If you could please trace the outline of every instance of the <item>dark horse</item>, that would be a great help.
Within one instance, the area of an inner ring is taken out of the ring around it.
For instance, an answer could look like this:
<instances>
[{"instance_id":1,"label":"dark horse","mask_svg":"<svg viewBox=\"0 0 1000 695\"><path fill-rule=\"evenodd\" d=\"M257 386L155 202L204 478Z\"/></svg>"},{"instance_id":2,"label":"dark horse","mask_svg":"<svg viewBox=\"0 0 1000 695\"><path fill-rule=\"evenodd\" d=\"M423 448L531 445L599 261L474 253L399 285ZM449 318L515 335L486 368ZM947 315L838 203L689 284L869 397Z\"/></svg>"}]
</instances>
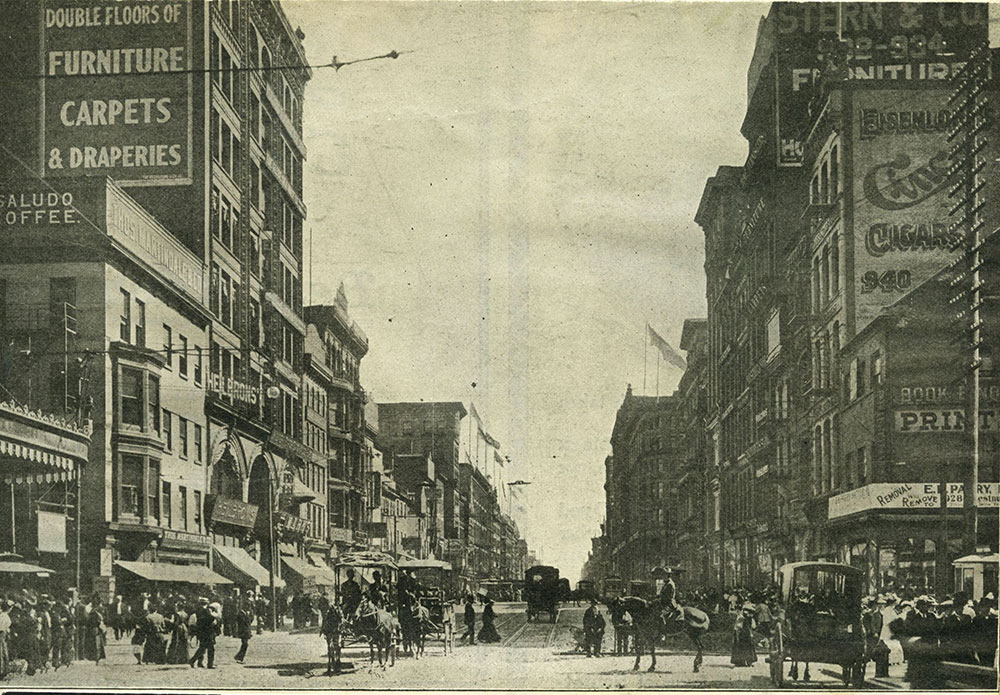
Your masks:
<instances>
[{"instance_id":1,"label":"dark horse","mask_svg":"<svg viewBox=\"0 0 1000 695\"><path fill-rule=\"evenodd\" d=\"M398 622L391 613L370 603L359 606L357 618L353 621L353 632L358 636L368 641L370 649L370 661L374 661L376 650L380 666L385 669L385 661L389 661L389 666L395 666L395 633Z\"/></svg>"},{"instance_id":2,"label":"dark horse","mask_svg":"<svg viewBox=\"0 0 1000 695\"><path fill-rule=\"evenodd\" d=\"M708 615L699 609L688 606L682 606L676 618L664 621L660 603L650 602L638 597L624 597L621 604L632 619L631 631L634 645L635 662L632 670L638 670L643 649L647 649L651 656L651 664L648 671L653 672L656 666L656 645L661 636L683 631L688 635L697 650L694 662L694 672L699 672L703 659L703 651L702 636L708 632L710 622Z\"/></svg>"}]
</instances>

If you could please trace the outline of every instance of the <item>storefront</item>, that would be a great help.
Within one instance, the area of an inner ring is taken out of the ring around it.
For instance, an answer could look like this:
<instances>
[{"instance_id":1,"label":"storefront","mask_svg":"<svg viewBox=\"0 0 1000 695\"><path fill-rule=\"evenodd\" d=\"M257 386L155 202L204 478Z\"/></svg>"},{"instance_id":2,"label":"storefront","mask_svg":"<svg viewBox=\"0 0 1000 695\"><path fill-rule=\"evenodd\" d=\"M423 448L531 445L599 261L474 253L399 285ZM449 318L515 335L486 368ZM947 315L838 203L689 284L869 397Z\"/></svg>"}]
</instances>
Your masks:
<instances>
[{"instance_id":1,"label":"storefront","mask_svg":"<svg viewBox=\"0 0 1000 695\"><path fill-rule=\"evenodd\" d=\"M9 402L0 404L0 479L3 485L0 497L0 551L8 561L40 568L35 572L28 572L34 580L46 580L46 589L55 590L78 586L78 538L76 521L78 514L78 477L88 458L90 430Z\"/></svg>"}]
</instances>

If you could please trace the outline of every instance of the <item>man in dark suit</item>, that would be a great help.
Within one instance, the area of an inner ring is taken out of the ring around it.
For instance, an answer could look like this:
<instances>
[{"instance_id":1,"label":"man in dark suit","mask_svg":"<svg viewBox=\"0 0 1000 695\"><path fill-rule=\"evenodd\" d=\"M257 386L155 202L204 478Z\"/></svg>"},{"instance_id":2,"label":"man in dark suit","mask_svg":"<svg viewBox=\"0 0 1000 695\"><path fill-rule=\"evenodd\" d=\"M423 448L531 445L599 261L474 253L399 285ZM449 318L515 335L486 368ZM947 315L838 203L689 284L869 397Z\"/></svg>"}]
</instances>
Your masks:
<instances>
[{"instance_id":1,"label":"man in dark suit","mask_svg":"<svg viewBox=\"0 0 1000 695\"><path fill-rule=\"evenodd\" d=\"M360 586L355 579L355 571L350 567L347 571L347 579L340 585L340 594L342 606L345 616L349 619L353 619L356 613L361 601L362 594Z\"/></svg>"},{"instance_id":2,"label":"man in dark suit","mask_svg":"<svg viewBox=\"0 0 1000 695\"><path fill-rule=\"evenodd\" d=\"M201 597L199 601L199 606L196 611L196 621L194 633L200 643L189 664L193 669L197 664L200 666L204 657L207 656L207 668L214 669L215 645L218 620L209 607L207 598Z\"/></svg>"},{"instance_id":3,"label":"man in dark suit","mask_svg":"<svg viewBox=\"0 0 1000 695\"><path fill-rule=\"evenodd\" d=\"M590 606L585 612L583 618L583 626L584 630L585 646L587 657L600 657L602 644L606 622L600 610L597 600L591 597L590 602Z\"/></svg>"},{"instance_id":4,"label":"man in dark suit","mask_svg":"<svg viewBox=\"0 0 1000 695\"><path fill-rule=\"evenodd\" d=\"M875 677L888 677L889 657L889 649L880 639L884 621L881 611L882 606L870 597L865 600L862 616L862 624L864 629L867 652L870 658L875 663ZM881 600L884 606L884 599Z\"/></svg>"},{"instance_id":5,"label":"man in dark suit","mask_svg":"<svg viewBox=\"0 0 1000 695\"><path fill-rule=\"evenodd\" d=\"M474 599L470 594L466 599L464 614L464 623L466 630L461 637L459 641L464 641L467 636L470 641L470 645L475 645L475 626L476 614L474 604Z\"/></svg>"}]
</instances>

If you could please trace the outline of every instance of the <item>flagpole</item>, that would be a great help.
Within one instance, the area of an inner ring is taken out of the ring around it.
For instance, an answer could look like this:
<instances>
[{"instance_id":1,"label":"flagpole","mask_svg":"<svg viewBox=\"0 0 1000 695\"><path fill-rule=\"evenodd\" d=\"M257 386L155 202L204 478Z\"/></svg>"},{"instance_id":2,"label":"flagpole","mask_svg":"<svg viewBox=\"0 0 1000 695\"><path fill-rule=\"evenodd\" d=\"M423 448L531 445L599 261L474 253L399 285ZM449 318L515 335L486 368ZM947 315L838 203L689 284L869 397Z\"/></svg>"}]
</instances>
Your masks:
<instances>
[{"instance_id":1,"label":"flagpole","mask_svg":"<svg viewBox=\"0 0 1000 695\"><path fill-rule=\"evenodd\" d=\"M644 344L644 358L643 381L643 395L647 394L646 387L647 363L647 357L649 338L649 330L648 322L646 322L645 327L643 340Z\"/></svg>"}]
</instances>

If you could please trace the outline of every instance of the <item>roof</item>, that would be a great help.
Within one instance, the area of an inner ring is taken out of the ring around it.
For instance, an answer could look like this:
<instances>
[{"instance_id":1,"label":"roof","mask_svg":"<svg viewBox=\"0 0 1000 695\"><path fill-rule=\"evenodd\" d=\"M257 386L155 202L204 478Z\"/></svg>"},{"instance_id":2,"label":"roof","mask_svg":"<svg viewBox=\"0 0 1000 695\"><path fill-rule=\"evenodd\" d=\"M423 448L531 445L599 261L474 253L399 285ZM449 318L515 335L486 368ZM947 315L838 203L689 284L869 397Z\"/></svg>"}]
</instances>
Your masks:
<instances>
[{"instance_id":1,"label":"roof","mask_svg":"<svg viewBox=\"0 0 1000 695\"><path fill-rule=\"evenodd\" d=\"M802 561L784 564L779 570L783 573L811 567L825 570L842 572L848 574L864 574L863 570L845 564L823 561Z\"/></svg>"},{"instance_id":2,"label":"roof","mask_svg":"<svg viewBox=\"0 0 1000 695\"><path fill-rule=\"evenodd\" d=\"M231 584L231 581L202 565L178 565L166 563L156 563L120 560L115 562L115 565L145 579L152 581L187 583L205 585Z\"/></svg>"},{"instance_id":3,"label":"roof","mask_svg":"<svg viewBox=\"0 0 1000 695\"><path fill-rule=\"evenodd\" d=\"M249 579L251 584L262 586L270 586L271 576L268 570L261 565L242 548L236 547L214 545L213 549L217 556L223 559L227 569L234 571L239 579ZM273 577L274 585L278 589L284 586L284 581L277 577ZM248 583L243 580L236 583Z\"/></svg>"},{"instance_id":4,"label":"roof","mask_svg":"<svg viewBox=\"0 0 1000 695\"><path fill-rule=\"evenodd\" d=\"M336 566L341 567L389 567L394 569L398 568L396 562L388 555L384 553L376 551L360 551L344 553L336 559Z\"/></svg>"},{"instance_id":5,"label":"roof","mask_svg":"<svg viewBox=\"0 0 1000 695\"><path fill-rule=\"evenodd\" d=\"M973 554L961 557L953 561L953 565L966 564L964 565L975 564L996 564L1000 563L1000 553L992 553L994 554L987 555Z\"/></svg>"},{"instance_id":6,"label":"roof","mask_svg":"<svg viewBox=\"0 0 1000 695\"><path fill-rule=\"evenodd\" d=\"M402 560L398 563L399 569L411 569L438 568L447 571L452 571L452 565L448 562L440 560L426 559L413 559L409 560Z\"/></svg>"}]
</instances>

